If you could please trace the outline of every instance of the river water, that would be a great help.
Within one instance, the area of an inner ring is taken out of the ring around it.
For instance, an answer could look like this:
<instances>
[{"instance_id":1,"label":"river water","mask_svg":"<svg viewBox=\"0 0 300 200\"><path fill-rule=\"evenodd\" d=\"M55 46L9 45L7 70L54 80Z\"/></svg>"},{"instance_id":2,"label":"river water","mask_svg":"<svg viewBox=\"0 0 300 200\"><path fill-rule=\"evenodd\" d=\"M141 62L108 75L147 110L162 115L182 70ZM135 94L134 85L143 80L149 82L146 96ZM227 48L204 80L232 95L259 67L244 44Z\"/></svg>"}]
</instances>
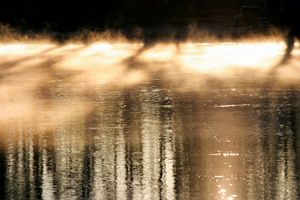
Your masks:
<instances>
[{"instance_id":1,"label":"river water","mask_svg":"<svg viewBox=\"0 0 300 200\"><path fill-rule=\"evenodd\" d=\"M273 71L272 66L283 56L284 44L275 42L229 43L204 43L160 44L145 48L140 43L120 42L100 42L92 45L72 44L61 46L49 43L32 43L2 44L0 50L0 137L1 199L185 199L299 199L300 151L300 80L299 63L297 59L298 51L293 52L294 57L288 65Z\"/></svg>"}]
</instances>

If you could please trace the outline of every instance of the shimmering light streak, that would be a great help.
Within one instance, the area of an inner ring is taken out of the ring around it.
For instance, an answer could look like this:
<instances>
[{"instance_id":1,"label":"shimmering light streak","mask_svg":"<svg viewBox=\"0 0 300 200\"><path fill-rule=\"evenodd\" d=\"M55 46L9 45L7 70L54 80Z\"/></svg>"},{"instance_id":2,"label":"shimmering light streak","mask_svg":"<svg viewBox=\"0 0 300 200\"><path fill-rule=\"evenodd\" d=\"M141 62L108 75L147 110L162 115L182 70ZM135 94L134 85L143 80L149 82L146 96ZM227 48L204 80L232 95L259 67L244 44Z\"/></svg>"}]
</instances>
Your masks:
<instances>
[{"instance_id":1,"label":"shimmering light streak","mask_svg":"<svg viewBox=\"0 0 300 200\"><path fill-rule=\"evenodd\" d=\"M27 43L9 44L1 44L0 42L0 64L1 68L0 69L3 68L3 64L6 62L15 62L20 60L21 59L29 58L32 56L36 56L40 55L44 52L53 48L57 46L55 44L39 43L25 44Z\"/></svg>"},{"instance_id":2,"label":"shimmering light streak","mask_svg":"<svg viewBox=\"0 0 300 200\"><path fill-rule=\"evenodd\" d=\"M142 44L138 43L98 43L88 46L69 54L66 58L56 64L56 69L61 69L74 71L79 73L72 78L76 81L89 81L93 83L105 83L109 81L117 81L125 85L129 84L133 84L140 81L144 79L145 74L144 74L137 70L128 70L130 66L128 66L126 59L130 58L130 56L134 56L137 51L141 48Z\"/></svg>"},{"instance_id":3,"label":"shimmering light streak","mask_svg":"<svg viewBox=\"0 0 300 200\"><path fill-rule=\"evenodd\" d=\"M233 67L241 67L262 68L266 68L270 67L276 63L282 55L285 47L284 43L220 43L218 44L208 44L204 45L194 44L184 44L182 48L182 52L179 56L179 61L185 68L197 71L204 72L222 72L232 68Z\"/></svg>"},{"instance_id":4,"label":"shimmering light streak","mask_svg":"<svg viewBox=\"0 0 300 200\"><path fill-rule=\"evenodd\" d=\"M175 70L201 72L207 73L218 72L225 72L235 67L247 67L259 69L263 69L273 66L283 55L285 46L284 43L253 43L184 43L176 45L174 44L158 44L151 47L143 48L143 44L138 42L134 43L126 42L115 43L109 42L99 42L91 45L70 44L65 46L59 46L52 44L4 44L0 45L0 56L2 61L14 60L24 56L32 55L33 57L25 61L29 63L22 63L23 67L40 64L50 59L56 59L54 64L58 69L78 71L81 72L80 78L87 77L93 82L101 80L108 81L122 79L127 75L131 76L129 83L145 80L138 77L146 76L147 72L155 70L158 71L162 69ZM139 65L138 62L142 62L148 66L147 68ZM160 62L160 66L154 66L151 62ZM134 67L134 75L130 74ZM137 77L137 81L131 81ZM34 59L35 63L31 63ZM132 66L139 66L137 68Z\"/></svg>"},{"instance_id":5,"label":"shimmering light streak","mask_svg":"<svg viewBox=\"0 0 300 200\"><path fill-rule=\"evenodd\" d=\"M231 153L221 153L209 154L209 156L225 156L223 157L230 156L239 156L239 153L235 153L229 152Z\"/></svg>"},{"instance_id":6,"label":"shimmering light streak","mask_svg":"<svg viewBox=\"0 0 300 200\"><path fill-rule=\"evenodd\" d=\"M171 61L172 58L174 58L176 53L177 53L176 46L172 44L168 44L170 45L157 45L152 48L148 49L144 52L142 54L140 57L142 59L148 61Z\"/></svg>"},{"instance_id":7,"label":"shimmering light streak","mask_svg":"<svg viewBox=\"0 0 300 200\"><path fill-rule=\"evenodd\" d=\"M0 42L0 55L28 55L38 53L49 48L54 47L57 45L51 44L43 44L45 43L37 44L1 44Z\"/></svg>"}]
</instances>

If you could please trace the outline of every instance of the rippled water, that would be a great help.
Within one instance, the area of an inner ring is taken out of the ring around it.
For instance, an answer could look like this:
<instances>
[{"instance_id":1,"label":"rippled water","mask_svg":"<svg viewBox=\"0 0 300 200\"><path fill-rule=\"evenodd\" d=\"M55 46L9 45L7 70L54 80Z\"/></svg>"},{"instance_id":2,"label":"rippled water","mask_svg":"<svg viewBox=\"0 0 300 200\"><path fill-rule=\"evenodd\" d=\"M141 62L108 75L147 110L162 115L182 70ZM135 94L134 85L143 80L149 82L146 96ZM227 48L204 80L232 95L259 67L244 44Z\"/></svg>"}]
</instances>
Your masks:
<instances>
[{"instance_id":1,"label":"rippled water","mask_svg":"<svg viewBox=\"0 0 300 200\"><path fill-rule=\"evenodd\" d=\"M74 45L59 47L49 44L15 45L1 45L0 84L0 121L1 133L0 137L1 199L189 199L299 199L300 102L299 71L296 58L290 65L273 73L269 73L268 69L283 53L282 44L260 44L273 50L263 54L256 50L263 48L257 44L183 44L179 48L174 45L158 46L140 51L141 44L100 44L90 46Z\"/></svg>"}]
</instances>

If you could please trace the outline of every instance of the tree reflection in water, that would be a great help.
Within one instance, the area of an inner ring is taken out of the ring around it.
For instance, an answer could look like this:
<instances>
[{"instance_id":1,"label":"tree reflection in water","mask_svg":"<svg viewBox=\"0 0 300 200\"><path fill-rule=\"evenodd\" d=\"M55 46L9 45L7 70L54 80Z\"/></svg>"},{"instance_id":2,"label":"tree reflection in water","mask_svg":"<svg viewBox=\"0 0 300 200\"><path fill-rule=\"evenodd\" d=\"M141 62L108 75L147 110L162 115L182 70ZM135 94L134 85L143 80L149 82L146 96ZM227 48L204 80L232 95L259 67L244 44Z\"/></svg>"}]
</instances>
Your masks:
<instances>
[{"instance_id":1,"label":"tree reflection in water","mask_svg":"<svg viewBox=\"0 0 300 200\"><path fill-rule=\"evenodd\" d=\"M109 62L99 61L102 68L95 72L93 81L81 74L91 74L91 66L97 62L97 56L87 64L87 69L77 68L79 64L73 60L76 70L72 70L69 65L61 70L62 63L72 63L66 54L72 53L79 55L84 47L79 46L67 51L55 49L54 58L48 56L47 51L38 55L39 61L33 62L35 56L20 61L3 64L1 88L2 92L1 107L1 161L0 165L4 172L2 182L3 187L2 195L9 199L186 199L297 199L298 195L299 119L299 91L297 87L298 80L294 79L287 84L273 77L257 75L255 70L237 69L225 77L187 71L167 70L165 66L176 65L168 59L156 61L138 58L128 63L140 66L162 65L162 71L152 67L140 81L123 86L117 80L127 80L116 75L109 67L112 63L126 75L126 62L122 63L123 57L112 60L112 55L108 53ZM141 74L145 68L137 68L127 73ZM29 71L35 75L35 80L27 79ZM268 79L273 80L272 85L265 84ZM98 57L108 52L96 52ZM183 51L186 56L191 49ZM41 67L41 59L45 67ZM105 71L110 77L104 76Z\"/></svg>"}]
</instances>

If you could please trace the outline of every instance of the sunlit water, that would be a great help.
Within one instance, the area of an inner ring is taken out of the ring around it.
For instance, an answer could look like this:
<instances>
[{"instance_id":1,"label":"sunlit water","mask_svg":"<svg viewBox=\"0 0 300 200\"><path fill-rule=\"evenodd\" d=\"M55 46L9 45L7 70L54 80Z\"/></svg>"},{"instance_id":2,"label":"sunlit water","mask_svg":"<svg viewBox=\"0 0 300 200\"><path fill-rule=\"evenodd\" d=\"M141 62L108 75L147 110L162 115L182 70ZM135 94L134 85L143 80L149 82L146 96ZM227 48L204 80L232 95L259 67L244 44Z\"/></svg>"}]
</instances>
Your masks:
<instances>
[{"instance_id":1,"label":"sunlit water","mask_svg":"<svg viewBox=\"0 0 300 200\"><path fill-rule=\"evenodd\" d=\"M272 42L232 43L203 43L159 44L144 48L142 43L116 42L101 42L91 45L72 44L63 46L45 43L19 44L4 44L0 46L0 137L1 199L191 199L299 199L300 133L299 73L298 48L293 52L294 56L288 65L273 71L272 67L282 58L285 44Z\"/></svg>"}]
</instances>

